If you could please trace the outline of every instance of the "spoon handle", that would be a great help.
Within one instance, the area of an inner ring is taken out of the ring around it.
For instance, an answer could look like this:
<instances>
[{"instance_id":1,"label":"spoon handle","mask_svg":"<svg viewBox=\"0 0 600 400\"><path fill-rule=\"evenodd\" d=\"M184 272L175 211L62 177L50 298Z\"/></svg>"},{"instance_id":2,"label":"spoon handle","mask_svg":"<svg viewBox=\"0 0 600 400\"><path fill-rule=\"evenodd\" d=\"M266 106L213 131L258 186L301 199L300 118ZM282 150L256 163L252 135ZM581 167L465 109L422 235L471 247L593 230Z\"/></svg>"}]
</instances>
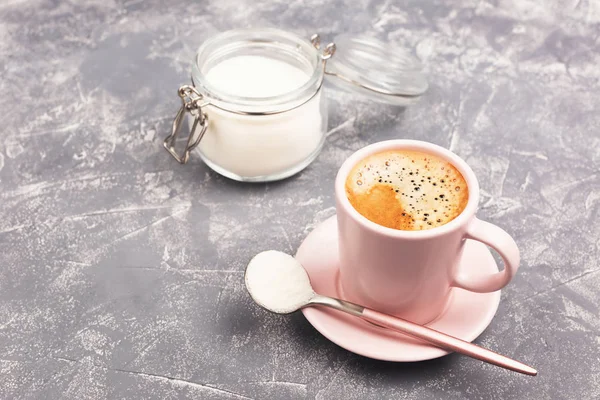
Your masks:
<instances>
[{"instance_id":1,"label":"spoon handle","mask_svg":"<svg viewBox=\"0 0 600 400\"><path fill-rule=\"evenodd\" d=\"M537 371L533 368L522 363L476 345L427 327L423 326L366 308L362 312L361 318L366 320L429 342L439 347L450 350L517 372L533 376L537 376Z\"/></svg>"},{"instance_id":2,"label":"spoon handle","mask_svg":"<svg viewBox=\"0 0 600 400\"><path fill-rule=\"evenodd\" d=\"M522 363L471 343L421 325L417 324L345 301L318 295L309 301L309 305L314 305L318 304L339 310L361 318L365 320L390 329L406 334L415 338L422 339L441 348L459 353L514 371L528 375L537 376L537 371L533 368Z\"/></svg>"}]
</instances>

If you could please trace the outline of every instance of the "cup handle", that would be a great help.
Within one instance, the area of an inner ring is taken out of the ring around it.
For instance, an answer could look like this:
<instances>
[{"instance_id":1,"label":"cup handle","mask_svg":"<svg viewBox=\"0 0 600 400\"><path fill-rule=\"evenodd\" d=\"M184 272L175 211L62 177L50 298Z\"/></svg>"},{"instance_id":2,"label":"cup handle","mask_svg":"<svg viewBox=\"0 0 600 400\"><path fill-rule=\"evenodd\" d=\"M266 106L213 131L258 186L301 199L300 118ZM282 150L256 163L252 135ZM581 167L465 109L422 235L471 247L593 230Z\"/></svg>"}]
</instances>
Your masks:
<instances>
[{"instance_id":1,"label":"cup handle","mask_svg":"<svg viewBox=\"0 0 600 400\"><path fill-rule=\"evenodd\" d=\"M501 289L509 283L516 273L518 269L520 261L520 257L518 248L515 242L509 234L497 226L487 222L475 218L468 227L465 236L466 239L476 240L489 246L499 253L504 262L504 270L490 275L478 276L472 276L460 273L455 277L452 286L461 288L478 293L486 293L496 291Z\"/></svg>"}]
</instances>

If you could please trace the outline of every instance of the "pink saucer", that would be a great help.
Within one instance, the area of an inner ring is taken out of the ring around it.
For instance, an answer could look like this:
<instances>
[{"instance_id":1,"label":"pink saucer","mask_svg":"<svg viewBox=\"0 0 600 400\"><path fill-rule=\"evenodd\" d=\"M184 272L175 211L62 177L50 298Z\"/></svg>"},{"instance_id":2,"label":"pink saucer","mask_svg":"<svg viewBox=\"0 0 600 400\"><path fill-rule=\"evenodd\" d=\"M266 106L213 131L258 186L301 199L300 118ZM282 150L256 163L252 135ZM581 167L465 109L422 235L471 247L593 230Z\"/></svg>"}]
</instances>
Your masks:
<instances>
[{"instance_id":1,"label":"pink saucer","mask_svg":"<svg viewBox=\"0 0 600 400\"><path fill-rule=\"evenodd\" d=\"M306 318L317 330L334 343L354 353L379 360L406 362L420 361L437 358L449 354L449 352L413 339L399 333L376 326L352 316L333 310L312 307L301 310ZM427 326L467 341L475 340L487 327L496 313L500 299L500 291L483 294L473 293L462 289L454 288L446 310L436 319ZM344 299L339 289L337 226L336 216L333 216L318 226L304 241L295 256L304 265L316 293ZM498 268L491 254L485 245L479 242L468 240L466 245L460 268L468 270L476 270L478 274L498 272Z\"/></svg>"}]
</instances>

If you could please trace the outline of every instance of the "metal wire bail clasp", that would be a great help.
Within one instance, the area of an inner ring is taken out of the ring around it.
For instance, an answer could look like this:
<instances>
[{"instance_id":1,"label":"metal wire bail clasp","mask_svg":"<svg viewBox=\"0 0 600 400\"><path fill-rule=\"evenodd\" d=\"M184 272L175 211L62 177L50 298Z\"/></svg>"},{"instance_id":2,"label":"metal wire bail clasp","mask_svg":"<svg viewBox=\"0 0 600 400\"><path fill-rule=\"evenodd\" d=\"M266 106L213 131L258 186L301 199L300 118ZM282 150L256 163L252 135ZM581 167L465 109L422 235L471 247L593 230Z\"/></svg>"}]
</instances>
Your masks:
<instances>
[{"instance_id":1,"label":"metal wire bail clasp","mask_svg":"<svg viewBox=\"0 0 600 400\"><path fill-rule=\"evenodd\" d=\"M320 54L321 59L323 62L323 68L325 68L327 61L335 54L336 46L333 42L328 44L325 48ZM313 46L319 51L321 47L321 43L319 34L313 34L310 39Z\"/></svg>"},{"instance_id":2,"label":"metal wire bail clasp","mask_svg":"<svg viewBox=\"0 0 600 400\"><path fill-rule=\"evenodd\" d=\"M186 164L189 158L191 152L199 143L205 133L208 126L208 116L202 112L202 106L208 105L202 103L203 97L193 86L187 85L183 85L178 89L178 94L182 101L182 105L177 114L173 122L171 134L165 138L163 144L166 150L181 164ZM175 151L175 143L187 110L194 118L194 119L182 157ZM200 125L200 131L196 135L197 126Z\"/></svg>"}]
</instances>

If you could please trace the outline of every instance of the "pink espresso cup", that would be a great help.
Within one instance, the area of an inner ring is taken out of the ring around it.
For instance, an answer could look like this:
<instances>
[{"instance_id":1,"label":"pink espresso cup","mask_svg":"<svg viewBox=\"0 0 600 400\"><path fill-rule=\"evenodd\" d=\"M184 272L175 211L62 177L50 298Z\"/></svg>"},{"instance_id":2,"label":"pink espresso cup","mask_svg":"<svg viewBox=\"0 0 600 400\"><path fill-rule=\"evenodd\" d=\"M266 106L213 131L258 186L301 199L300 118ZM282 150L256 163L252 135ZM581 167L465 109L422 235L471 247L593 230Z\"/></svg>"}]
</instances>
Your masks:
<instances>
[{"instance_id":1,"label":"pink espresso cup","mask_svg":"<svg viewBox=\"0 0 600 400\"><path fill-rule=\"evenodd\" d=\"M345 161L338 172L335 184L336 205L339 240L340 275L343 294L346 299L374 309L422 324L430 322L443 312L448 301L453 287L480 293L497 291L507 285L518 269L520 257L516 243L504 230L492 224L477 219L475 215L479 200L479 185L473 171L463 160L453 153L439 146L426 142L410 140L391 140L373 144L358 150ZM346 196L345 185L348 174L357 163L372 154L389 150L415 150L435 155L448 161L457 168L466 180L469 192L468 203L461 214L445 225L422 231L403 231L381 226L367 219L356 211ZM459 273L457 269L466 240L477 240L491 247L500 254L504 262L504 270L493 274L471 276Z\"/></svg>"}]
</instances>

